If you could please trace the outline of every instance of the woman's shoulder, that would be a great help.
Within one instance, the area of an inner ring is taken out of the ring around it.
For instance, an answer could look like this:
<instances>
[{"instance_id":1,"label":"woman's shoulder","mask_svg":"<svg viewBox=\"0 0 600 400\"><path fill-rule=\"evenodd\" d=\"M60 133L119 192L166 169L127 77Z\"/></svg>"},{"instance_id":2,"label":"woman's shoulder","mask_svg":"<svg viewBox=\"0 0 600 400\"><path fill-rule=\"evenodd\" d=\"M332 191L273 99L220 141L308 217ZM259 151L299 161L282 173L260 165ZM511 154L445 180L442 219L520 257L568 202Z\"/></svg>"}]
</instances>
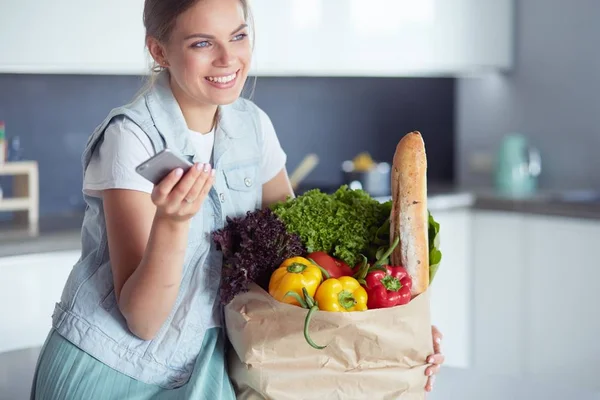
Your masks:
<instances>
[{"instance_id":1,"label":"woman's shoulder","mask_svg":"<svg viewBox=\"0 0 600 400\"><path fill-rule=\"evenodd\" d=\"M136 122L124 115L118 115L113 117L107 125L104 133L105 139L120 142L132 143L132 140L142 145L151 144L150 140L145 132Z\"/></svg>"},{"instance_id":2,"label":"woman's shoulder","mask_svg":"<svg viewBox=\"0 0 600 400\"><path fill-rule=\"evenodd\" d=\"M103 139L93 153L85 172L83 186L84 192L90 195L100 197L101 190L118 188L140 190L148 193L152 192L152 185L135 172L135 167L153 155L153 148L150 140L139 126L129 119L118 115L110 121L104 132Z\"/></svg>"}]
</instances>

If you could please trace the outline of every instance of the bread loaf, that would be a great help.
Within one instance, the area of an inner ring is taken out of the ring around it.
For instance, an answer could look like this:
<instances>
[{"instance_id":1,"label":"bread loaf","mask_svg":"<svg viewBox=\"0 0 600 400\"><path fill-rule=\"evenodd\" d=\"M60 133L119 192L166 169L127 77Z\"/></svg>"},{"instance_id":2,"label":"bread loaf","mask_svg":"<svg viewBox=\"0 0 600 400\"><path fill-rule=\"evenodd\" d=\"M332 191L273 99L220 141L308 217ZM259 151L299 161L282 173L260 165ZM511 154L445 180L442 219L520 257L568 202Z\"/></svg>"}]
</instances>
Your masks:
<instances>
[{"instance_id":1,"label":"bread loaf","mask_svg":"<svg viewBox=\"0 0 600 400\"><path fill-rule=\"evenodd\" d=\"M429 285L428 215L427 198L427 163L424 142L420 132L416 131L404 135L397 145L393 160L391 181L392 195L392 209L390 219L390 244L399 236L400 242L391 255L391 264L405 266L413 281L411 293L413 297L425 291Z\"/></svg>"}]
</instances>

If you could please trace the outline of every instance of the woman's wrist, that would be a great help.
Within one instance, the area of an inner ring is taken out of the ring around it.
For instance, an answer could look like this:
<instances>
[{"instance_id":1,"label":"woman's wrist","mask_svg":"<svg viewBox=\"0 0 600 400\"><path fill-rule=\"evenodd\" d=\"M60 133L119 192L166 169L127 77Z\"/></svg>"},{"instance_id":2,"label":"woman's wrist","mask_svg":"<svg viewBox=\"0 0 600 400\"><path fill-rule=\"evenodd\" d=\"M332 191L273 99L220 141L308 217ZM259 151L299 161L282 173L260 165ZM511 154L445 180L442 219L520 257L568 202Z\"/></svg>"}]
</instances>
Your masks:
<instances>
[{"instance_id":1,"label":"woman's wrist","mask_svg":"<svg viewBox=\"0 0 600 400\"><path fill-rule=\"evenodd\" d=\"M184 231L189 229L191 219L187 218L175 218L169 215L160 213L158 210L154 218L154 224L174 232L179 232Z\"/></svg>"}]
</instances>

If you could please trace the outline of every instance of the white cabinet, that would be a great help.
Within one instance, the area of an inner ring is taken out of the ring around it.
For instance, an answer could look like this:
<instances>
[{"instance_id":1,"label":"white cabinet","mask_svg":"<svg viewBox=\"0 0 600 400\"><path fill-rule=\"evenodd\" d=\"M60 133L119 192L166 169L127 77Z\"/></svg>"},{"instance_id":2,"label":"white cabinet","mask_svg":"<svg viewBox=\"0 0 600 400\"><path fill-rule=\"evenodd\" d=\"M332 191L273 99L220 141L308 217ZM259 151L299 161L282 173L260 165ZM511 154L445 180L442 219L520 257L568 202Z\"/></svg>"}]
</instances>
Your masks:
<instances>
[{"instance_id":1,"label":"white cabinet","mask_svg":"<svg viewBox=\"0 0 600 400\"><path fill-rule=\"evenodd\" d=\"M1 0L0 5L0 73L43 73L140 74L148 72L150 63L145 50L145 33L142 21L142 15L144 0L105 0L101 1L81 0Z\"/></svg>"},{"instance_id":2,"label":"white cabinet","mask_svg":"<svg viewBox=\"0 0 600 400\"><path fill-rule=\"evenodd\" d=\"M256 39L253 71L258 75L397 76L455 75L487 68L508 70L513 64L513 24L514 0L265 0L251 0L256 27Z\"/></svg>"},{"instance_id":3,"label":"white cabinet","mask_svg":"<svg viewBox=\"0 0 600 400\"><path fill-rule=\"evenodd\" d=\"M21 348L37 347L42 345L51 326L51 318L55 303L59 301L67 278L73 266L80 257L80 251L76 250L24 255L0 258L0 290L2 301L0 301L0 353Z\"/></svg>"},{"instance_id":4,"label":"white cabinet","mask_svg":"<svg viewBox=\"0 0 600 400\"><path fill-rule=\"evenodd\" d=\"M436 325L444 335L443 349L446 359L447 366L466 368L470 366L470 357L471 337L470 333L471 321L471 298L470 293L472 270L470 262L471 222L471 214L468 208L440 211L432 211L432 215L440 225L440 246L442 253L442 261L431 287L431 313L432 323Z\"/></svg>"},{"instance_id":5,"label":"white cabinet","mask_svg":"<svg viewBox=\"0 0 600 400\"><path fill-rule=\"evenodd\" d=\"M600 391L600 386L594 366L600 359L600 345L597 339L600 335L600 271L595 260L595 250L600 240L600 221L513 213L475 211L473 217L473 323L472 340L473 366L490 373L556 381L564 384Z\"/></svg>"},{"instance_id":6,"label":"white cabinet","mask_svg":"<svg viewBox=\"0 0 600 400\"><path fill-rule=\"evenodd\" d=\"M527 235L528 252L522 275L529 282L523 307L528 313L525 323L527 334L524 346L527 350L525 366L529 373L581 387L600 391L600 383L595 365L600 359L600 269L596 252L600 243L600 221L551 217L528 217Z\"/></svg>"},{"instance_id":7,"label":"white cabinet","mask_svg":"<svg viewBox=\"0 0 600 400\"><path fill-rule=\"evenodd\" d=\"M250 0L255 22L256 38L252 74L263 76L409 76L454 75L478 70L483 68L506 69L513 65L513 0ZM142 19L144 0L108 0L102 1L80 0L3 0L0 4L0 73L46 73L145 74L149 72L150 59L145 49Z\"/></svg>"},{"instance_id":8,"label":"white cabinet","mask_svg":"<svg viewBox=\"0 0 600 400\"><path fill-rule=\"evenodd\" d=\"M476 211L473 214L472 267L472 282L473 332L472 349L474 368L494 374L509 374L520 375L525 369L523 357L525 349L523 339L526 333L526 316L523 311L524 292L528 289L523 267L527 249L525 229L526 217L521 213Z\"/></svg>"}]
</instances>

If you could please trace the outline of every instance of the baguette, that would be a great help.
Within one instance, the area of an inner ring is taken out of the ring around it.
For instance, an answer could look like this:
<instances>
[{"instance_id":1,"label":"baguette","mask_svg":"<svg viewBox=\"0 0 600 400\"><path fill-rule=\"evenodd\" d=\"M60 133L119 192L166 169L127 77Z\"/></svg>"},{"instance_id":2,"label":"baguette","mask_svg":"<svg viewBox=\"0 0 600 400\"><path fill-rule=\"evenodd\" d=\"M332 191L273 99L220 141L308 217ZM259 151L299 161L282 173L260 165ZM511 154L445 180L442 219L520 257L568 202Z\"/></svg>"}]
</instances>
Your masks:
<instances>
[{"instance_id":1,"label":"baguette","mask_svg":"<svg viewBox=\"0 0 600 400\"><path fill-rule=\"evenodd\" d=\"M399 236L400 242L391 255L391 265L403 265L411 277L413 282L411 292L412 298L426 291L429 285L429 258L428 225L427 190L427 163L424 142L420 132L416 131L404 135L397 145L393 160L391 181L392 195L392 209L390 217L390 244Z\"/></svg>"}]
</instances>

